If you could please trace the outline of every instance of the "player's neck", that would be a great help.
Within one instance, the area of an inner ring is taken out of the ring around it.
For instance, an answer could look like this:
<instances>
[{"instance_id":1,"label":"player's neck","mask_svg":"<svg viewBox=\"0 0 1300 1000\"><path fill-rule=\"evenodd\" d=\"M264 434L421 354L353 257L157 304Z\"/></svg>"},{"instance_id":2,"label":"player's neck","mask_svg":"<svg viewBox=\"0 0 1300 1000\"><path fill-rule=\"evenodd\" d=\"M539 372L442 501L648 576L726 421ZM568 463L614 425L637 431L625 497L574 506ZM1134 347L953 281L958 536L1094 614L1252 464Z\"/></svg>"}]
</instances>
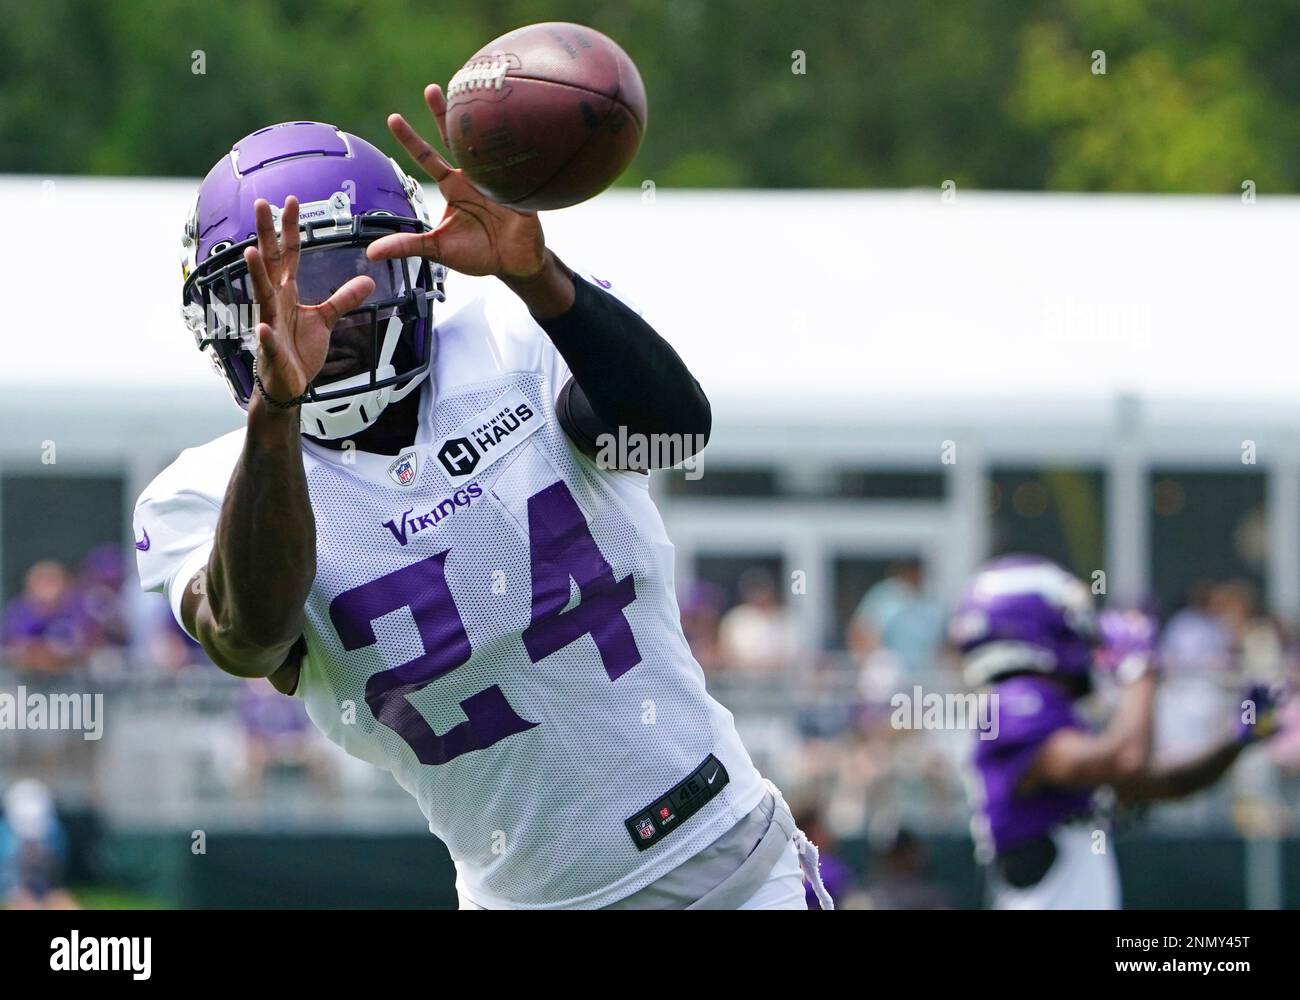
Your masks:
<instances>
[{"instance_id":1,"label":"player's neck","mask_svg":"<svg viewBox=\"0 0 1300 1000\"><path fill-rule=\"evenodd\" d=\"M378 420L365 430L349 438L326 440L312 438L317 444L337 450L343 449L349 440L357 450L376 454L395 455L412 445L415 440L419 422L420 402L426 387L422 385L418 390L385 408Z\"/></svg>"}]
</instances>

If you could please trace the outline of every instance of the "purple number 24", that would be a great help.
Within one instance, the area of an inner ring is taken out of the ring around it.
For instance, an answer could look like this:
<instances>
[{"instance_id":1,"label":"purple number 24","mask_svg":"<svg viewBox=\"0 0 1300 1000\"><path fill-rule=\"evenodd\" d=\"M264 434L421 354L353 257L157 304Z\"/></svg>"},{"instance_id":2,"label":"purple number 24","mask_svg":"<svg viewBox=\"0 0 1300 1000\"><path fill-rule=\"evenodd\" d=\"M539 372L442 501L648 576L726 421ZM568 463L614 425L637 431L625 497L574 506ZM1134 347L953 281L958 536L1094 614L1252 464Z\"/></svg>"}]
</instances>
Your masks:
<instances>
[{"instance_id":1,"label":"purple number 24","mask_svg":"<svg viewBox=\"0 0 1300 1000\"><path fill-rule=\"evenodd\" d=\"M354 651L375 644L374 620L403 607L409 608L426 651L411 661L375 674L366 683L365 699L376 720L400 735L423 764L443 764L467 752L478 750L537 725L518 716L497 684L459 702L466 719L440 736L407 698L468 661L472 654L470 641L446 580L445 565L450 548L336 596L328 611L345 650ZM635 583L631 574L618 581L595 543L582 512L562 480L529 497L528 508L532 594L531 624L523 631L523 644L533 664L586 635L591 635L608 677L612 682L641 661L624 609L635 600ZM577 584L582 601L568 611L571 578Z\"/></svg>"}]
</instances>

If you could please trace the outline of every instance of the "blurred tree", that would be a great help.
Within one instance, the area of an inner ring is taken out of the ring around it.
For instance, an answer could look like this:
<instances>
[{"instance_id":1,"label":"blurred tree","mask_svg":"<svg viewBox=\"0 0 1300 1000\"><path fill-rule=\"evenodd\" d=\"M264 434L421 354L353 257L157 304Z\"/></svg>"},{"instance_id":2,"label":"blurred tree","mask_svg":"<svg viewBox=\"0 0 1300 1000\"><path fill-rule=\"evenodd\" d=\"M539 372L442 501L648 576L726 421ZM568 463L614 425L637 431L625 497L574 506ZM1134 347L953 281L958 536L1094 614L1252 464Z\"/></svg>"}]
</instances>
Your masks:
<instances>
[{"instance_id":1,"label":"blurred tree","mask_svg":"<svg viewBox=\"0 0 1300 1000\"><path fill-rule=\"evenodd\" d=\"M1212 0L913 0L817 0L801 7L775 0L268 0L195 4L181 0L104 4L82 0L0 1L0 172L198 175L240 136L262 124L294 118L320 118L365 135L396 154L382 121L392 109L426 122L420 95L425 82L446 80L483 42L518 25L551 18L586 22L618 39L640 65L650 97L650 125L642 152L622 183L688 186L827 187L933 187L950 178L966 188L1025 189L1232 191L1251 178L1262 192L1297 189L1300 165L1290 153L1300 135L1300 7L1291 0L1256 0L1246 9ZM1107 73L1093 75L1091 52L1106 51Z\"/></svg>"},{"instance_id":2,"label":"blurred tree","mask_svg":"<svg viewBox=\"0 0 1300 1000\"><path fill-rule=\"evenodd\" d=\"M1042 131L1050 152L1045 186L1059 189L1170 192L1236 191L1249 178L1263 191L1295 188L1294 168L1288 173L1286 132L1278 123L1294 116L1292 106L1258 68L1244 42L1259 46L1262 37L1234 30L1238 19L1290 21L1293 32L1300 24L1282 5L1265 2L1251 8L1249 15L1223 18L1221 5L1173 4L1157 0L1071 0L1056 17L1026 26L1020 38L1021 77L1013 106L1020 122Z\"/></svg>"}]
</instances>

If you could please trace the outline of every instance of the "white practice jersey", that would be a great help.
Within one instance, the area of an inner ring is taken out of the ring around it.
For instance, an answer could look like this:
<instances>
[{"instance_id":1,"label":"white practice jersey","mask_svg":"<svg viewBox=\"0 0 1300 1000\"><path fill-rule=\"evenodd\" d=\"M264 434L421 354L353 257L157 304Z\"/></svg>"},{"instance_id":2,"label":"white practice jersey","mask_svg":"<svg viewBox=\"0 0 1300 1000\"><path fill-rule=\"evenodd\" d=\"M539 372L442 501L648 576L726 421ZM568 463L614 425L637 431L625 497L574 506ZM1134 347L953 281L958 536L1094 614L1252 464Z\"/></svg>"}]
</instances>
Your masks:
<instances>
[{"instance_id":1,"label":"white practice jersey","mask_svg":"<svg viewBox=\"0 0 1300 1000\"><path fill-rule=\"evenodd\" d=\"M495 280L451 275L438 319L435 370L422 392L422 415L416 444L398 457L334 450L304 440L304 462L317 531L317 573L306 609L306 651L297 692L317 728L353 755L388 769L414 797L455 861L461 895L484 907L599 907L646 886L715 840L759 803L764 789L727 710L711 698L681 630L674 592L673 551L643 474L602 470L573 446L557 420L554 402L569 373L549 340L518 299ZM208 559L223 495L244 439L242 430L182 453L142 494L134 514L142 586L167 593L177 618L184 587ZM697 809L686 799L706 789L706 781L723 787Z\"/></svg>"},{"instance_id":2,"label":"white practice jersey","mask_svg":"<svg viewBox=\"0 0 1300 1000\"><path fill-rule=\"evenodd\" d=\"M994 870L990 877L989 891L991 908L1007 910L1116 910L1122 908L1118 865L1113 852L1098 852L1096 831L1091 824L1067 824L1057 828L1050 834L1056 851L1055 859L1040 881L1031 886L1020 888L1009 885Z\"/></svg>"}]
</instances>

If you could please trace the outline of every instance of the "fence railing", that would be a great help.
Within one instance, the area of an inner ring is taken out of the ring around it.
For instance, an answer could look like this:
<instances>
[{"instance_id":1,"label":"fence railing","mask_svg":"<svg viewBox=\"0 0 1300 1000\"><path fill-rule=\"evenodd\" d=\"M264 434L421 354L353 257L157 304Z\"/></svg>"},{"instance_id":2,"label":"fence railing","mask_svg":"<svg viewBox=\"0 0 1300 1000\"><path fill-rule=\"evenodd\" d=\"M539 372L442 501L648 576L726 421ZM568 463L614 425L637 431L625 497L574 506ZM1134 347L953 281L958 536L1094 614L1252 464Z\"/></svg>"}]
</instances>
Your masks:
<instances>
[{"instance_id":1,"label":"fence railing","mask_svg":"<svg viewBox=\"0 0 1300 1000\"><path fill-rule=\"evenodd\" d=\"M326 824L347 828L418 829L424 824L413 801L385 772L347 756L312 728L300 703L205 667L165 676L128 671L116 677L31 678L0 668L0 692L46 706L45 725L0 730L0 786L20 777L40 777L62 800L93 808L108 822L121 827L248 828ZM814 670L795 669L764 677L725 672L709 676L710 692L734 713L743 739L761 770L780 785L796 810L814 811L841 836L887 834L901 826L927 831L960 832L970 823L963 773L972 733L961 728L911 729L899 725L887 696L860 683L857 673L841 664ZM1153 810L1147 820L1164 829L1199 833L1261 827L1284 832L1295 828L1300 811L1300 776L1275 767L1265 752L1253 750L1222 785L1185 803ZM1212 713L1216 688L1167 682L1161 697L1194 725ZM50 727L51 721L69 721L72 699L80 699L85 709L79 726ZM927 690L943 693L960 690L955 678L939 676Z\"/></svg>"}]
</instances>

